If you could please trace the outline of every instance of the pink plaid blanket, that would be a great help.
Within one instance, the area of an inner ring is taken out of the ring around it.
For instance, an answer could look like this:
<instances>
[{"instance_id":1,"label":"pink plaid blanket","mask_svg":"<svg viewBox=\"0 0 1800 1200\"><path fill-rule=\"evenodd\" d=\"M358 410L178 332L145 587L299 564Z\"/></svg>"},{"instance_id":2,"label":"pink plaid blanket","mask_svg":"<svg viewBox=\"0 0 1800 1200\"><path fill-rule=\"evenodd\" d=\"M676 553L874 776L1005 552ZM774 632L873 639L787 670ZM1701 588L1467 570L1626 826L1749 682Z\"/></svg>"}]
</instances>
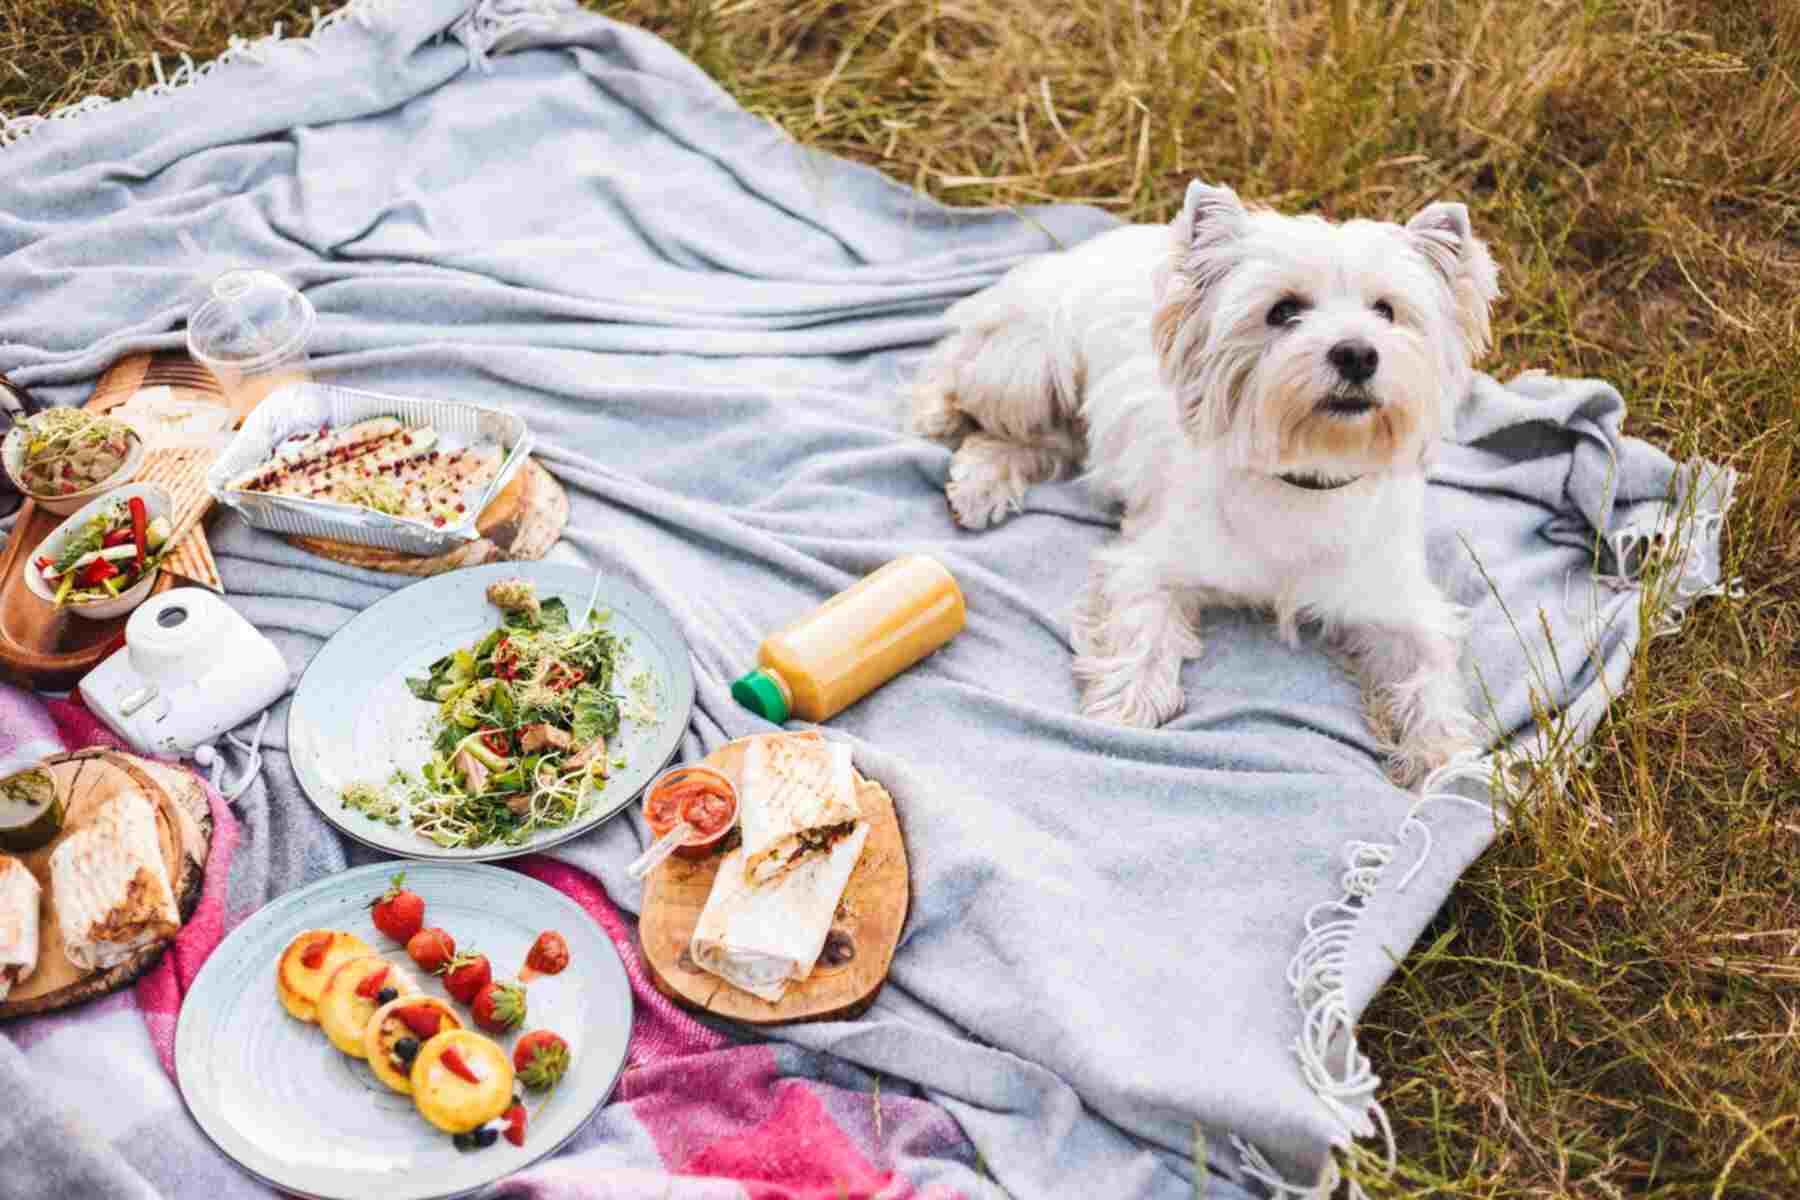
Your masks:
<instances>
[{"instance_id":1,"label":"pink plaid blanket","mask_svg":"<svg viewBox=\"0 0 1800 1200\"><path fill-rule=\"evenodd\" d=\"M981 1189L973 1152L951 1117L935 1105L855 1079L844 1065L784 1044L739 1044L681 1011L647 981L629 924L592 876L538 855L507 863L573 898L614 941L627 968L636 1006L626 1068L609 1103L561 1153L501 1183L494 1195L542 1200L904 1200L946 1200ZM223 896L242 831L229 806L208 786L215 831L200 904L167 955L130 990L68 1011L0 1026L21 1062L0 1051L0 1087L19 1069L55 1095L83 1135L112 1143L117 1175L91 1195L156 1195L178 1167L182 1193L218 1197L269 1193L219 1154L188 1116L175 1085L173 1046L181 1000L210 953L231 929ZM0 684L0 758L117 743L78 703L39 700Z\"/></svg>"}]
</instances>

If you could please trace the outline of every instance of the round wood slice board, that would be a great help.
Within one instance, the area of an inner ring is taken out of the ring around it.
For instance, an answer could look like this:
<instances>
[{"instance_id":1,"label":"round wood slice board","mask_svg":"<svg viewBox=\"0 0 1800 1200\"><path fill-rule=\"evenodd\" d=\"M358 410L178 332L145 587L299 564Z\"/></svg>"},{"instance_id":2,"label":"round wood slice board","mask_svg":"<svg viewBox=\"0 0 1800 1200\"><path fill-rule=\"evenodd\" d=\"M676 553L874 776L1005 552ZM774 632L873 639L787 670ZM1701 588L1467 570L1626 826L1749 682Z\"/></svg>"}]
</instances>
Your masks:
<instances>
[{"instance_id":1,"label":"round wood slice board","mask_svg":"<svg viewBox=\"0 0 1800 1200\"><path fill-rule=\"evenodd\" d=\"M568 497L559 482L533 458L477 517L478 539L438 556L415 556L384 548L311 537L288 536L286 540L314 554L349 565L413 576L431 576L466 567L496 561L540 560L560 538L569 516Z\"/></svg>"},{"instance_id":2,"label":"round wood slice board","mask_svg":"<svg viewBox=\"0 0 1800 1200\"><path fill-rule=\"evenodd\" d=\"M50 883L49 856L66 837L92 822L101 803L124 790L134 788L153 800L164 854L179 912L185 922L198 902L213 823L203 787L184 770L101 748L53 756L44 760L65 802L65 824L55 840L36 850L15 855L32 871L42 890L37 969L0 1004L0 1019L37 1014L64 1008L118 990L135 980L159 959L167 943L156 944L107 969L89 972L76 967L66 957Z\"/></svg>"},{"instance_id":3,"label":"round wood slice board","mask_svg":"<svg viewBox=\"0 0 1800 1200\"><path fill-rule=\"evenodd\" d=\"M682 1005L745 1023L765 1025L855 1017L873 1001L885 980L907 916L910 899L908 863L894 804L886 789L856 773L859 802L871 831L838 907L824 953L808 979L791 985L777 1004L741 990L695 965L687 949L725 854L716 854L700 861L670 857L648 876L638 930L642 956L655 987ZM748 738L720 747L702 761L736 781ZM827 960L848 950L849 958L829 966Z\"/></svg>"}]
</instances>

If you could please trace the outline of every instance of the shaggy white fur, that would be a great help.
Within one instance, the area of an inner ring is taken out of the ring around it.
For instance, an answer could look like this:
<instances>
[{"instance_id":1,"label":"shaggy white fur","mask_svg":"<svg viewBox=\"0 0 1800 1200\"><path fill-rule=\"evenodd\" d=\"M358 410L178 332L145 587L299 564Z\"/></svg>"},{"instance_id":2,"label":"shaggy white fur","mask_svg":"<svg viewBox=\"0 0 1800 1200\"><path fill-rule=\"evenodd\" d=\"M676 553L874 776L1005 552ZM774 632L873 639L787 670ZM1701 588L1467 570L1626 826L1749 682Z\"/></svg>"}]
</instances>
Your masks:
<instances>
[{"instance_id":1,"label":"shaggy white fur","mask_svg":"<svg viewBox=\"0 0 1800 1200\"><path fill-rule=\"evenodd\" d=\"M1357 219L1340 224L1245 207L1230 188L1193 183L1172 226L1130 226L1025 264L948 312L955 331L935 348L914 386L911 423L920 434L957 442L946 492L958 522L979 530L1020 509L1029 485L1078 469L1123 508L1122 537L1096 553L1071 631L1086 714L1129 725L1157 726L1182 711L1181 662L1201 653L1197 617L1209 605L1249 605L1272 611L1286 639L1310 621L1363 678L1372 725L1389 750L1394 777L1411 784L1471 745L1474 733L1458 668L1460 615L1427 577L1423 527L1426 469L1475 361L1489 348L1489 307L1498 295L1495 266L1460 203L1432 203L1403 226Z\"/></svg>"}]
</instances>

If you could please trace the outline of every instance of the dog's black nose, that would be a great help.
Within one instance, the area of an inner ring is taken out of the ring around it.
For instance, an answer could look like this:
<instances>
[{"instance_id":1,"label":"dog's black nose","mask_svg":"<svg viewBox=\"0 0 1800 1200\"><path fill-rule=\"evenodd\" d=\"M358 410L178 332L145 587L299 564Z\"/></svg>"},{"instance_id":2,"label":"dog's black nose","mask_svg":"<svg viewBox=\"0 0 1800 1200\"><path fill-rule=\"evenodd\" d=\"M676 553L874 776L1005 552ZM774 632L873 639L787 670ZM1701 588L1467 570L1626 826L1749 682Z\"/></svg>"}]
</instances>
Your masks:
<instances>
[{"instance_id":1,"label":"dog's black nose","mask_svg":"<svg viewBox=\"0 0 1800 1200\"><path fill-rule=\"evenodd\" d=\"M1328 360L1347 381L1354 384L1368 380L1376 371L1379 360L1378 352L1369 342L1359 339L1349 339L1338 343L1331 348L1327 356Z\"/></svg>"}]
</instances>

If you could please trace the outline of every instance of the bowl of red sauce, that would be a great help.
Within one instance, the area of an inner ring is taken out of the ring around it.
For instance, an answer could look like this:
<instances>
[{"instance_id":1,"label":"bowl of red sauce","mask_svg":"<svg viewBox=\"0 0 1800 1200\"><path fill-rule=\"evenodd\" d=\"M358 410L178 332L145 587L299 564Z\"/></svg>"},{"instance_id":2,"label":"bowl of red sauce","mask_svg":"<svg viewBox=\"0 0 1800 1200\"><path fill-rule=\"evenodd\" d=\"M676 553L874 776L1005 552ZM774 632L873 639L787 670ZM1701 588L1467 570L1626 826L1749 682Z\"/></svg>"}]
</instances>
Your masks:
<instances>
[{"instance_id":1,"label":"bowl of red sauce","mask_svg":"<svg viewBox=\"0 0 1800 1200\"><path fill-rule=\"evenodd\" d=\"M669 769L653 780L644 793L643 813L653 837L659 839L685 820L695 831L688 840L673 852L675 856L692 859L704 858L715 852L725 837L738 823L738 802L735 786L723 773L703 765L685 765Z\"/></svg>"}]
</instances>

